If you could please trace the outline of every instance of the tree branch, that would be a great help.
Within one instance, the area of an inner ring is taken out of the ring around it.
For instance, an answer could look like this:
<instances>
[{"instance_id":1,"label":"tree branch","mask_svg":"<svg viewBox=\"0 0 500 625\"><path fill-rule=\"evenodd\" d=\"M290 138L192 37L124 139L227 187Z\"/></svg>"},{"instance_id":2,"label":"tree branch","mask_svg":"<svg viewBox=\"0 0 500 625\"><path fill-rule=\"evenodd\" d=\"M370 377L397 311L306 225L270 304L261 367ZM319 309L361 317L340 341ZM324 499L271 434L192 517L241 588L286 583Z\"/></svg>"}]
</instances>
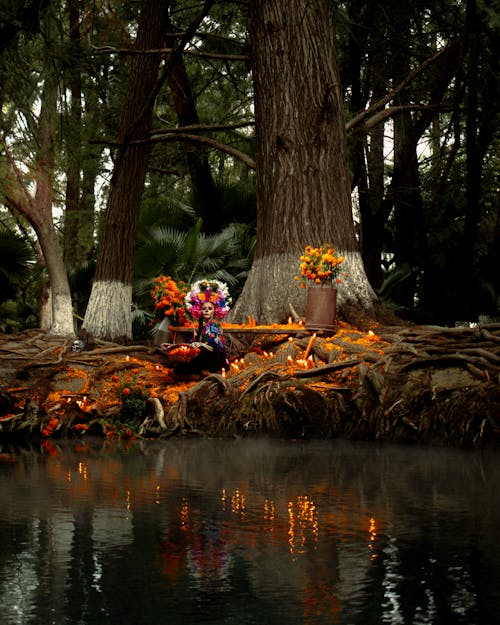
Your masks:
<instances>
[{"instance_id":1,"label":"tree branch","mask_svg":"<svg viewBox=\"0 0 500 625\"><path fill-rule=\"evenodd\" d=\"M146 49L145 50L128 48L118 48L111 46L91 46L96 52L106 54L129 55L142 55L159 54L170 54L175 52L177 48L168 48ZM248 55L229 54L218 53L202 52L196 50L183 49L182 54L201 58L227 60L247 62L251 60Z\"/></svg>"},{"instance_id":2,"label":"tree branch","mask_svg":"<svg viewBox=\"0 0 500 625\"><path fill-rule=\"evenodd\" d=\"M3 180L0 189L4 196L7 203L13 207L21 214L30 219L34 219L35 212L33 208L33 201L27 190L23 180L23 176L18 167L6 143L2 140L2 145L6 158L6 163L2 170L2 174Z\"/></svg>"},{"instance_id":3,"label":"tree branch","mask_svg":"<svg viewBox=\"0 0 500 625\"><path fill-rule=\"evenodd\" d=\"M226 145L214 139L198 135L185 133L169 132L170 133L157 134L149 139L132 141L131 144L137 144L150 142L173 141L182 141L209 146L220 151L228 154L243 163L251 169L256 170L256 163L250 156L239 150Z\"/></svg>"},{"instance_id":4,"label":"tree branch","mask_svg":"<svg viewBox=\"0 0 500 625\"><path fill-rule=\"evenodd\" d=\"M380 123L389 117L391 117L405 110L432 110L443 111L449 108L442 104L429 105L409 104L407 105L401 105L385 108L367 119L366 121L362 121L353 128L349 128L350 124L345 125L349 136L350 135L366 132Z\"/></svg>"},{"instance_id":5,"label":"tree branch","mask_svg":"<svg viewBox=\"0 0 500 625\"><path fill-rule=\"evenodd\" d=\"M228 130L232 129L243 128L256 125L254 121L245 121L245 122L230 124L196 124L181 126L171 127L166 130L163 129L159 130L152 130L151 134L153 138L157 133L162 134L165 132L172 133L178 132L183 133L187 131L191 131L195 132L200 131Z\"/></svg>"},{"instance_id":6,"label":"tree branch","mask_svg":"<svg viewBox=\"0 0 500 625\"><path fill-rule=\"evenodd\" d=\"M345 127L349 134L356 126L364 124L366 119L372 116L376 113L395 97L399 93L411 82L444 54L450 52L452 46L448 45L424 61L421 65L411 72L391 91L381 99L374 103L351 119ZM368 127L375 125L368 122Z\"/></svg>"}]
</instances>

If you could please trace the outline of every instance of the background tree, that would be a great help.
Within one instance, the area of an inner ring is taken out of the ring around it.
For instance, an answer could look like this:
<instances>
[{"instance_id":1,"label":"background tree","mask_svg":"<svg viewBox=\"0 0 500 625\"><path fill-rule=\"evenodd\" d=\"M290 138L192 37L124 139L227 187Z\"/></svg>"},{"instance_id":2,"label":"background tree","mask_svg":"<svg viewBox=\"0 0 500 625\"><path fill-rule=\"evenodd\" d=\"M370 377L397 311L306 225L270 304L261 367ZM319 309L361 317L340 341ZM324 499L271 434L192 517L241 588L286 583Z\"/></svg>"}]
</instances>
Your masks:
<instances>
[{"instance_id":1,"label":"background tree","mask_svg":"<svg viewBox=\"0 0 500 625\"><path fill-rule=\"evenodd\" d=\"M131 319L132 281L136 227L151 146L147 144L133 144L132 141L145 138L151 128L154 99L153 95L157 82L161 54L142 54L141 52L160 48L164 40L168 5L144 0L140 5L136 39L134 48L139 52L131 57L127 94L123 110L119 138L119 146L115 163L105 218L104 228L99 248L96 273L83 324L84 329L98 337L119 340L131 340Z\"/></svg>"},{"instance_id":2,"label":"background tree","mask_svg":"<svg viewBox=\"0 0 500 625\"><path fill-rule=\"evenodd\" d=\"M299 256L306 244L319 245L325 242L333 243L346 258L345 267L349 276L340 292L344 314L354 315L362 309L372 315L376 297L366 278L356 240L351 209L351 198L342 89L338 70L333 12L329 3L292 0L285 4L276 0L256 0L252 5L252 57L255 86L256 141L257 149L257 235L254 262L242 294L233 310L232 319L243 320L249 313L263 323L287 319L292 305L300 309L300 291L296 290L294 278L298 271ZM276 97L276 85L281 85Z\"/></svg>"},{"instance_id":3,"label":"background tree","mask_svg":"<svg viewBox=\"0 0 500 625\"><path fill-rule=\"evenodd\" d=\"M157 51L162 47L167 29L169 3L158 3L151 0L143 0L140 5L136 40L134 46L138 54L132 54L130 72L119 136L119 147L113 171L113 177L106 211L104 228L100 242L95 277L82 328L94 336L119 341L132 340L131 307L136 227L152 144L147 141L151 129L153 109L159 86L158 75L161 55ZM170 74L178 56L208 11L212 2L205 2L204 6L182 39L178 48L169 54L163 69L164 79Z\"/></svg>"},{"instance_id":4,"label":"background tree","mask_svg":"<svg viewBox=\"0 0 500 625\"><path fill-rule=\"evenodd\" d=\"M44 32L46 45L39 49L42 67L35 60L35 65L40 73L25 74L28 85L28 99L21 102L20 111L9 106L14 121L25 123L33 130L34 144L31 145L31 154L23 153L24 158L22 163L19 151L22 146L22 135L12 136L9 141L3 133L2 142L3 159L1 163L3 177L0 187L5 203L12 209L25 217L36 233L42 252L50 284L50 308L46 317L42 315L42 327L52 333L71 336L74 332L70 290L60 245L53 217L56 140L57 89L56 72L49 50L54 45L56 29L55 15L47 9L40 24ZM31 109L29 97L33 98L38 89L37 77L42 83L38 117ZM29 171L25 173L26 164L30 164ZM5 119L2 125L6 129ZM30 190L34 183L34 191Z\"/></svg>"},{"instance_id":5,"label":"background tree","mask_svg":"<svg viewBox=\"0 0 500 625\"><path fill-rule=\"evenodd\" d=\"M434 3L422 0L406 5L390 0L382 11L377 0L349 0L334 5L338 35L315 22L332 17L320 3L291 4L290 25L280 23L275 4L256 3L254 15L269 13L280 45L265 48L278 59L264 59L255 46L255 94L249 66L249 2L169 2L165 38L157 48L130 50L137 33L137 3L96 2L91 13L78 0L22 3L7 0L0 8L0 91L3 150L3 179L25 199L19 181L33 179L39 137L40 93L49 102L50 73L56 76L56 108L51 104L51 161L45 196L57 211L56 218L45 211L63 248L77 315L85 311L95 249L101 239L106 249L123 251L101 255L100 284L126 285L122 306L143 276L134 262L136 209L142 222L188 232L198 216L204 219L204 229L222 230L238 221L243 229L255 227L255 162L259 163L258 185L259 211L256 264L241 304L236 305L233 318L284 319L290 314L290 304L300 311L303 293L291 286L302 244L320 236L356 257L358 240L370 284L385 301L410 319L450 323L460 315L498 314L499 284L497 262L499 210L498 193L498 64L499 10L494 0ZM126 109L126 79L134 59L161 54L163 60L145 105L155 99L150 130L141 134L120 130L120 113ZM107 226L100 208L111 199L126 149L148 145L144 192L137 201L133 169L122 179ZM365 277L358 278L357 260L341 290L340 313L354 321L363 307ZM41 35L38 11L49 8L56 21L52 36ZM342 115L342 100L346 101L347 152L331 116ZM119 327L102 328L103 336L130 337L126 310ZM338 42L341 90L330 59L320 58ZM303 43L293 26L301 8L311 41ZM347 178L325 144L333 137L343 161L347 153ZM122 214L122 198L129 211L129 182L134 196L133 220ZM175 206L193 206L195 216L177 218ZM299 95L317 88L310 100L312 116ZM347 197L353 190L354 210L335 196ZM254 134L253 101L255 95L258 129ZM192 166L194 154L204 173L200 176ZM125 223L116 239L112 223ZM336 89L321 92L323 81ZM341 225L354 216L354 227ZM303 136L293 126L303 124ZM464 283L470 296L462 297Z\"/></svg>"}]
</instances>

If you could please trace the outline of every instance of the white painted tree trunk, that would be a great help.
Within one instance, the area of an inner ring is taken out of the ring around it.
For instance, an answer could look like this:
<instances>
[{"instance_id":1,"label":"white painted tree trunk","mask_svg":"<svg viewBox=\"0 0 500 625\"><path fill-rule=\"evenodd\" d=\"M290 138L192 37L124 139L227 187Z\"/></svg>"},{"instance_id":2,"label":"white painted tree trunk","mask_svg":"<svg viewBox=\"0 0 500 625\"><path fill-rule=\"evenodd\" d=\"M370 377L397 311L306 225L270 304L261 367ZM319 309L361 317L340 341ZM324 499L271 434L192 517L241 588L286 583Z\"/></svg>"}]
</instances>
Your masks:
<instances>
[{"instance_id":1,"label":"white painted tree trunk","mask_svg":"<svg viewBox=\"0 0 500 625\"><path fill-rule=\"evenodd\" d=\"M91 293L82 327L95 337L116 342L130 342L132 338L131 327L132 327L131 318L132 286L116 281L95 281Z\"/></svg>"},{"instance_id":2,"label":"white painted tree trunk","mask_svg":"<svg viewBox=\"0 0 500 625\"><path fill-rule=\"evenodd\" d=\"M60 294L52 298L52 303L53 319L50 332L52 334L71 337L75 335L72 306L71 298L69 294Z\"/></svg>"},{"instance_id":3,"label":"white painted tree trunk","mask_svg":"<svg viewBox=\"0 0 500 625\"><path fill-rule=\"evenodd\" d=\"M44 293L40 303L39 310L39 324L41 329L46 332L50 332L52 324L52 299L50 289L47 289L47 294Z\"/></svg>"},{"instance_id":4,"label":"white painted tree trunk","mask_svg":"<svg viewBox=\"0 0 500 625\"><path fill-rule=\"evenodd\" d=\"M145 141L150 133L154 100L151 96L157 84L161 55L157 53L132 55L130 61L130 71L125 102L120 125L120 148L115 159L115 164L98 253L95 277L82 328L97 338L119 342L129 342L132 337L131 308L137 221L139 213L151 148L151 144ZM134 46L139 50L153 50L162 47L166 30L169 3L154 2L143 0L139 3L140 9L137 36Z\"/></svg>"}]
</instances>

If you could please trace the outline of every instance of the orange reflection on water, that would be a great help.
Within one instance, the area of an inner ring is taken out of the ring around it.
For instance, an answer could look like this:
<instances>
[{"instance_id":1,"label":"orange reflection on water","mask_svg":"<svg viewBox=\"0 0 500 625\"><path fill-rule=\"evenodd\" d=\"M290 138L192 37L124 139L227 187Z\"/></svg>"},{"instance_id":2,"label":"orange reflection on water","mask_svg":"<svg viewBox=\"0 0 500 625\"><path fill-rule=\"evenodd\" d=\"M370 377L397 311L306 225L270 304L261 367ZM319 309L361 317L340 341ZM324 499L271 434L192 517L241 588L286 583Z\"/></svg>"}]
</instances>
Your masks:
<instances>
[{"instance_id":1,"label":"orange reflection on water","mask_svg":"<svg viewBox=\"0 0 500 625\"><path fill-rule=\"evenodd\" d=\"M224 512L227 508L227 492L225 488L222 488L221 491L221 496L222 510L224 510Z\"/></svg>"},{"instance_id":2,"label":"orange reflection on water","mask_svg":"<svg viewBox=\"0 0 500 625\"><path fill-rule=\"evenodd\" d=\"M78 472L82 477L85 480L87 480L87 467L86 463L82 462L79 462L78 465Z\"/></svg>"},{"instance_id":3,"label":"orange reflection on water","mask_svg":"<svg viewBox=\"0 0 500 625\"><path fill-rule=\"evenodd\" d=\"M296 501L288 501L288 508L289 525L288 538L290 553L304 553L308 535L316 542L319 534L319 527L317 517L317 511L315 503L307 496L297 496Z\"/></svg>"},{"instance_id":4,"label":"orange reflection on water","mask_svg":"<svg viewBox=\"0 0 500 625\"><path fill-rule=\"evenodd\" d=\"M374 551L375 547L374 543L377 537L377 527L375 519L371 516L369 523L369 541L368 547L372 552L371 557L370 555L370 560L375 560L379 555Z\"/></svg>"},{"instance_id":5,"label":"orange reflection on water","mask_svg":"<svg viewBox=\"0 0 500 625\"><path fill-rule=\"evenodd\" d=\"M246 503L246 499L244 494L237 488L231 498L231 510L232 512L241 516L245 516Z\"/></svg>"},{"instance_id":6,"label":"orange reflection on water","mask_svg":"<svg viewBox=\"0 0 500 625\"><path fill-rule=\"evenodd\" d=\"M273 523L275 519L276 513L275 506L273 501L265 498L264 505L264 512L263 516L264 522L264 530L272 532L274 531L274 525Z\"/></svg>"},{"instance_id":7,"label":"orange reflection on water","mask_svg":"<svg viewBox=\"0 0 500 625\"><path fill-rule=\"evenodd\" d=\"M185 498L182 502L180 512L180 529L185 532L189 530L189 506Z\"/></svg>"}]
</instances>

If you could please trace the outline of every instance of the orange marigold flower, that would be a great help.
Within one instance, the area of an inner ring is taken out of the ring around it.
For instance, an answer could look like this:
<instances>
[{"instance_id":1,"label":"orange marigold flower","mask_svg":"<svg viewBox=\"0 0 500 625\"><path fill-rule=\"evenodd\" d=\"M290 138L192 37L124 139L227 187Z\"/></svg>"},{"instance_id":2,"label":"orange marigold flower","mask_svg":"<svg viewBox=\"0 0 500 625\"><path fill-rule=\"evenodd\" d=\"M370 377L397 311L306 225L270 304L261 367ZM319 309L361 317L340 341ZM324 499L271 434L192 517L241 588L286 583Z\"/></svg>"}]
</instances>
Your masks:
<instances>
[{"instance_id":1,"label":"orange marigold flower","mask_svg":"<svg viewBox=\"0 0 500 625\"><path fill-rule=\"evenodd\" d=\"M310 281L318 284L326 281L330 281L337 278L339 270L339 265L344 261L344 257L337 255L334 246L327 244L318 247L314 247L307 245L304 249L304 253L299 257L300 261L299 266L303 285L305 281Z\"/></svg>"}]
</instances>

